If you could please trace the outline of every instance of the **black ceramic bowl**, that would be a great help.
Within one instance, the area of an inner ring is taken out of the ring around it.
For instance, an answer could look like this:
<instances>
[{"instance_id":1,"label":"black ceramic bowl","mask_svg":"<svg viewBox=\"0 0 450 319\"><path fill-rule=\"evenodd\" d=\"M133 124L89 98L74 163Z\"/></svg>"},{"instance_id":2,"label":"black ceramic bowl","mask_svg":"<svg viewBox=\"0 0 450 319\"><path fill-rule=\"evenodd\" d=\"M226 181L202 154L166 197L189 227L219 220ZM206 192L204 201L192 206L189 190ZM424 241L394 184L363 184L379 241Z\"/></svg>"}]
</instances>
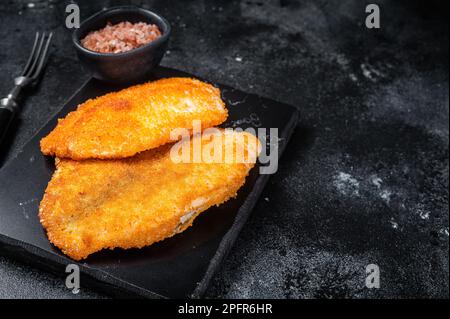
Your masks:
<instances>
[{"instance_id":1,"label":"black ceramic bowl","mask_svg":"<svg viewBox=\"0 0 450 319\"><path fill-rule=\"evenodd\" d=\"M150 72L158 65L165 53L171 29L169 23L162 17L151 11L132 6L121 6L104 10L92 16L81 23L80 28L76 29L73 34L72 39L79 57L83 64L92 71L93 76L97 79L113 83L131 83L139 81L147 77ZM145 45L129 51L120 53L100 53L89 50L85 48L81 45L81 41L89 32L101 29L109 22L115 24L123 21L128 21L133 23L140 22L145 22L157 25L162 34L160 37Z\"/></svg>"}]
</instances>

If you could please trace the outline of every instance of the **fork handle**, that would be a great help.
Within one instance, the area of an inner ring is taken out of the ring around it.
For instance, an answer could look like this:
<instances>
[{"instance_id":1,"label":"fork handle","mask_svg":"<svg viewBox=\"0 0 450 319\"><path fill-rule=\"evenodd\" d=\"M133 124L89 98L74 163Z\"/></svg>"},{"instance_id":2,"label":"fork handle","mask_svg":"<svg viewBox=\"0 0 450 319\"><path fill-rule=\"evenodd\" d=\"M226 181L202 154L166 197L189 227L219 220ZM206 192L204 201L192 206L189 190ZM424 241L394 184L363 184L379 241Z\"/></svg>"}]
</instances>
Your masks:
<instances>
[{"instance_id":1,"label":"fork handle","mask_svg":"<svg viewBox=\"0 0 450 319\"><path fill-rule=\"evenodd\" d=\"M16 108L16 104L15 101L9 98L5 98L1 100L0 107L0 145L2 144L5 137L8 129L14 117Z\"/></svg>"}]
</instances>

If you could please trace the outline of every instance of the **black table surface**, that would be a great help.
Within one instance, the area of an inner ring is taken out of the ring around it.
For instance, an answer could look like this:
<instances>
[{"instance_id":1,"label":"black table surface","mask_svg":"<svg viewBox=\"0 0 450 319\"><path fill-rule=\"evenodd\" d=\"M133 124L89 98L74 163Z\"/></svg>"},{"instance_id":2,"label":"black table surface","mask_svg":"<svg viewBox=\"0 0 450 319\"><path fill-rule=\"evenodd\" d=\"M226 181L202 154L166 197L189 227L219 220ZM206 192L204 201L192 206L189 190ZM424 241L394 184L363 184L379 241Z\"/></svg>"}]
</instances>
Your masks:
<instances>
[{"instance_id":1,"label":"black table surface","mask_svg":"<svg viewBox=\"0 0 450 319\"><path fill-rule=\"evenodd\" d=\"M448 75L448 3L443 1L377 1L381 9L381 29L366 29L365 24L365 2L354 0L317 1L310 0L250 1L79 1L82 19L105 7L122 4L134 4L157 11L168 19L173 28L171 43L161 64L299 107L300 119L297 129L281 160L277 174L272 176L260 200L227 259L213 280L205 296L224 298L345 298L448 297L448 173L449 116ZM7 94L14 77L25 63L35 30L51 30L55 32L51 56L41 85L29 94L5 144L1 146L0 162L4 163L15 156L28 139L50 118L89 76L79 63L70 41L70 31L64 27L66 1L0 1L0 32L2 48L0 52L0 94ZM65 287L64 280L2 255L0 250L0 298L103 298L108 296L84 288L75 296ZM380 268L380 289L366 289L366 266L374 263Z\"/></svg>"}]
</instances>

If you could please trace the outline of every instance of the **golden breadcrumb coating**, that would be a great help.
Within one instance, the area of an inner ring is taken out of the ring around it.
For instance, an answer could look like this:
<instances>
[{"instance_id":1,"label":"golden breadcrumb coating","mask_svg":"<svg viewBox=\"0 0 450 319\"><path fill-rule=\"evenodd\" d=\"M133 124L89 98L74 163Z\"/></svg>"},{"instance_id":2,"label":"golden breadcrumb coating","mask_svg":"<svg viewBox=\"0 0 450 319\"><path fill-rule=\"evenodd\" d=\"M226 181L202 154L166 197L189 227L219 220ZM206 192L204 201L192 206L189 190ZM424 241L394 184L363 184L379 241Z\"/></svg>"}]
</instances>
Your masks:
<instances>
[{"instance_id":1,"label":"golden breadcrumb coating","mask_svg":"<svg viewBox=\"0 0 450 319\"><path fill-rule=\"evenodd\" d=\"M119 160L105 160L93 159L82 161L56 158L56 169L40 204L39 215L41 223L46 230L49 240L65 254L76 260L84 259L89 255L105 248L140 248L165 239L183 231L190 226L197 215L214 205L218 205L235 196L238 190L244 183L249 171L254 165L261 148L259 141L254 135L243 132L239 133L216 129L216 133L201 136L197 135L190 140L184 140L176 143L180 145L189 144L191 154L198 152L193 145L196 141L210 146L223 141L222 150L231 145L232 153L245 152L246 163L234 161L223 163L175 163L170 154L172 144L168 144L153 150L143 152L133 157ZM244 136L245 139L234 138Z\"/></svg>"},{"instance_id":2,"label":"golden breadcrumb coating","mask_svg":"<svg viewBox=\"0 0 450 319\"><path fill-rule=\"evenodd\" d=\"M61 158L69 158L78 160L90 158L100 158L104 159L121 158L132 156L139 152L155 148L170 142L170 130L181 127L193 130L193 120L201 120L202 128L212 127L220 124L226 120L228 114L218 89L209 84L191 78L169 78L130 87L121 91L107 94L87 101L80 105L77 110L68 114L64 119L60 119L55 129L47 136L41 140L41 150L46 155L54 155Z\"/></svg>"}]
</instances>

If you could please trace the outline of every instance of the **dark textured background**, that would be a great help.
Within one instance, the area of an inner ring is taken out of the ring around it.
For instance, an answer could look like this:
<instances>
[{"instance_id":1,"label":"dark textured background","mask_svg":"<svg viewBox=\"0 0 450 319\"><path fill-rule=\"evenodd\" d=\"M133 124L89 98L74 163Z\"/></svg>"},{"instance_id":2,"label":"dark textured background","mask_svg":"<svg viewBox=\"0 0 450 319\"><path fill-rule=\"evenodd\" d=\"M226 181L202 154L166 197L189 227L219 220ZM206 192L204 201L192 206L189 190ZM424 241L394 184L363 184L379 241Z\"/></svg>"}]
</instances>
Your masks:
<instances>
[{"instance_id":1,"label":"dark textured background","mask_svg":"<svg viewBox=\"0 0 450 319\"><path fill-rule=\"evenodd\" d=\"M163 65L191 72L214 82L221 82L246 91L298 106L301 116L298 128L280 164L279 172L272 177L252 215L218 274L213 279L207 297L341 298L448 297L448 153L449 134L448 57L448 1L377 1L381 8L381 30L367 30L364 25L366 1L353 0L317 1L310 0L250 1L161 1L78 1L83 19L104 7L130 3L155 10L167 18L173 26L173 36ZM79 64L70 41L70 32L63 27L65 1L23 1L0 1L0 94L6 94L14 77L24 64L36 29L55 31L52 53L42 84L25 100L20 118L13 125L16 131L1 148L0 161L11 159L26 142L88 77ZM0 298L28 297L63 298L105 297L87 289L74 297L65 287L63 279L55 277L0 255ZM381 288L375 291L365 288L365 266L371 263L378 264L381 270Z\"/></svg>"}]
</instances>

